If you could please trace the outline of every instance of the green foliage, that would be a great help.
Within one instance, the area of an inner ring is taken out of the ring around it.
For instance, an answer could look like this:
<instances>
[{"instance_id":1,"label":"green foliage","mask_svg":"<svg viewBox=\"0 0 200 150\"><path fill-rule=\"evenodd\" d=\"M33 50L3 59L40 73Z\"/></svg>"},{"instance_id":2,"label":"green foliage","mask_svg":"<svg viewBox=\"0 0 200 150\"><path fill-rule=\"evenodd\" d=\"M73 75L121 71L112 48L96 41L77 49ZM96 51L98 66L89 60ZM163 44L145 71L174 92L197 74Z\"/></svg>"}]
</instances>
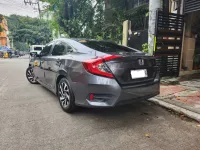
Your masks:
<instances>
[{"instance_id":1,"label":"green foliage","mask_svg":"<svg viewBox=\"0 0 200 150\"><path fill-rule=\"evenodd\" d=\"M139 8L134 8L134 10L129 10L126 16L129 19L127 20L131 20L132 24L132 30L137 31L135 30L140 30L147 29L148 25L148 19L149 11L147 6L146 5L142 5L142 6L137 7Z\"/></svg>"},{"instance_id":2,"label":"green foliage","mask_svg":"<svg viewBox=\"0 0 200 150\"><path fill-rule=\"evenodd\" d=\"M66 0L41 0L41 1L50 3L49 4L46 11L51 11L54 15L52 23L51 21L51 25L55 30L60 29L58 30L62 33L66 33L69 37L80 38L106 39L110 39L115 41L120 39L121 41L122 27L122 23L124 20L122 22L121 14L123 14L124 13L119 14L117 8L114 12L115 17L113 17L113 19L111 23L107 24L105 18L105 0L95 0L97 1L89 0L68 0L66 4Z\"/></svg>"},{"instance_id":3,"label":"green foliage","mask_svg":"<svg viewBox=\"0 0 200 150\"><path fill-rule=\"evenodd\" d=\"M194 54L194 59L193 57L194 63L195 66L199 66L200 64L200 55L198 54Z\"/></svg>"},{"instance_id":4,"label":"green foliage","mask_svg":"<svg viewBox=\"0 0 200 150\"><path fill-rule=\"evenodd\" d=\"M4 31L3 30L2 26L0 24L0 32Z\"/></svg>"},{"instance_id":5,"label":"green foliage","mask_svg":"<svg viewBox=\"0 0 200 150\"><path fill-rule=\"evenodd\" d=\"M4 18L4 17L1 13L0 16L0 24Z\"/></svg>"},{"instance_id":6,"label":"green foliage","mask_svg":"<svg viewBox=\"0 0 200 150\"><path fill-rule=\"evenodd\" d=\"M61 6L58 19L60 25L64 32L65 32L71 37L82 37L93 38L97 35L99 34L99 30L95 28L100 28L101 25L99 21L97 26L96 21L100 18L95 17L95 9L99 9L100 7L101 6L96 3L93 7L92 4L92 0L85 0L75 1L75 0L72 2L73 1L69 1L68 6L66 9L66 4ZM65 6L64 8L62 7ZM64 14L63 12L64 9Z\"/></svg>"},{"instance_id":7,"label":"green foliage","mask_svg":"<svg viewBox=\"0 0 200 150\"><path fill-rule=\"evenodd\" d=\"M148 44L146 43L145 42L142 46L142 52L148 53Z\"/></svg>"},{"instance_id":8,"label":"green foliage","mask_svg":"<svg viewBox=\"0 0 200 150\"><path fill-rule=\"evenodd\" d=\"M25 43L29 45L38 44L45 44L49 42L52 38L51 39L52 34L48 23L42 20L35 18L25 17L16 15L12 15L8 17L7 16L8 26L10 32L9 36L12 37L15 42L14 41L14 46L17 47L22 44L19 42ZM15 45L15 44L19 44L17 45Z\"/></svg>"},{"instance_id":9,"label":"green foliage","mask_svg":"<svg viewBox=\"0 0 200 150\"><path fill-rule=\"evenodd\" d=\"M126 19L125 15L125 11L122 9L112 8L112 10L105 12L110 16L106 18L105 23L104 30L105 34L104 35L104 39L108 39L113 41L118 42L122 40L122 33L123 27L123 23Z\"/></svg>"},{"instance_id":10,"label":"green foliage","mask_svg":"<svg viewBox=\"0 0 200 150\"><path fill-rule=\"evenodd\" d=\"M19 41L15 42L14 43L16 51L17 50L24 51L28 51L29 49L29 45L23 42L17 42Z\"/></svg>"},{"instance_id":11,"label":"green foliage","mask_svg":"<svg viewBox=\"0 0 200 150\"><path fill-rule=\"evenodd\" d=\"M121 41L122 39L123 21L129 19L133 21L137 26L143 29L146 25L144 19L149 9L145 7L141 7L136 11L131 14L127 12L127 1L123 0L111 0L110 2L112 5L111 9L105 9L105 0L39 0L50 4L46 6L46 11L53 12L53 18L50 24L52 28L58 32L62 33L66 33L69 37L74 38L83 38L102 39L111 40L117 42Z\"/></svg>"},{"instance_id":12,"label":"green foliage","mask_svg":"<svg viewBox=\"0 0 200 150\"><path fill-rule=\"evenodd\" d=\"M0 14L0 23L1 23L3 19L3 15ZM4 30L2 26L0 24L0 32L2 32Z\"/></svg>"}]
</instances>

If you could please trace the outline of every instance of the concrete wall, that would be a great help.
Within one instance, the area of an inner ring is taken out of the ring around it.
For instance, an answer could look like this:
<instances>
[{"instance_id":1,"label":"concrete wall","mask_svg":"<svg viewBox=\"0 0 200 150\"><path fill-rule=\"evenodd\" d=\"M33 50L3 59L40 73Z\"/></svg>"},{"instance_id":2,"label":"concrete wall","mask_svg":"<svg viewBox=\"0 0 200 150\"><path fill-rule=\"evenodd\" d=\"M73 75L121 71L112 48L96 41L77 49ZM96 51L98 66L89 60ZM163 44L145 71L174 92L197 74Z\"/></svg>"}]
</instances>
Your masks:
<instances>
[{"instance_id":1,"label":"concrete wall","mask_svg":"<svg viewBox=\"0 0 200 150\"><path fill-rule=\"evenodd\" d=\"M186 37L185 36L183 51L182 55L183 53L182 60L182 66L187 67L188 72L189 71L193 69L193 59L195 48L195 38L191 38Z\"/></svg>"}]
</instances>

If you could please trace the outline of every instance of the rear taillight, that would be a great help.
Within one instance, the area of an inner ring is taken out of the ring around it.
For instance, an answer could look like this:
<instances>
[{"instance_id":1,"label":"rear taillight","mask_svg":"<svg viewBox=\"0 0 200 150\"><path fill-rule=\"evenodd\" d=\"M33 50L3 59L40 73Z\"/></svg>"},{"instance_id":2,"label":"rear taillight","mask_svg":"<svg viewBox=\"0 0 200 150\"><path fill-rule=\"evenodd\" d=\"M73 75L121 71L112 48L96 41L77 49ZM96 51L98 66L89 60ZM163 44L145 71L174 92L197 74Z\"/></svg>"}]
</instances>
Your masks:
<instances>
[{"instance_id":1,"label":"rear taillight","mask_svg":"<svg viewBox=\"0 0 200 150\"><path fill-rule=\"evenodd\" d=\"M83 65L86 71L88 71L90 73L97 75L106 77L110 78L114 78L114 77L110 70L104 62L112 60L120 57L121 56L112 55L108 55L110 56L99 57L95 59L88 60L84 62L83 61Z\"/></svg>"}]
</instances>

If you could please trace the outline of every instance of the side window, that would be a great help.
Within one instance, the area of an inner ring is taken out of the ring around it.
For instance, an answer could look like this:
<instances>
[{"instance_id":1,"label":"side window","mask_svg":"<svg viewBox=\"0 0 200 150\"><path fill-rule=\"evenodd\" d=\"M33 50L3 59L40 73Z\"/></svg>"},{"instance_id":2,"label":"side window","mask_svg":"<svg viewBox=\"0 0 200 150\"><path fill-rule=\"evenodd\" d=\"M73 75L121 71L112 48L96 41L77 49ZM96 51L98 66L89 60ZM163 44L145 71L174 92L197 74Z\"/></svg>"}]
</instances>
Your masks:
<instances>
[{"instance_id":1,"label":"side window","mask_svg":"<svg viewBox=\"0 0 200 150\"><path fill-rule=\"evenodd\" d=\"M66 44L65 43L67 53L73 52L73 48L70 46Z\"/></svg>"},{"instance_id":2,"label":"side window","mask_svg":"<svg viewBox=\"0 0 200 150\"><path fill-rule=\"evenodd\" d=\"M43 50L42 50L40 55L43 56L47 56L49 53L51 49L52 45L53 44L48 44L50 45L45 46Z\"/></svg>"},{"instance_id":3,"label":"side window","mask_svg":"<svg viewBox=\"0 0 200 150\"><path fill-rule=\"evenodd\" d=\"M68 53L73 51L73 48L65 43L60 42L60 43L55 44L55 45L52 52L52 56L57 56L64 55Z\"/></svg>"},{"instance_id":4,"label":"side window","mask_svg":"<svg viewBox=\"0 0 200 150\"><path fill-rule=\"evenodd\" d=\"M59 43L55 44L55 45L52 52L52 56L58 56L66 54L66 48L64 44L62 43Z\"/></svg>"}]
</instances>

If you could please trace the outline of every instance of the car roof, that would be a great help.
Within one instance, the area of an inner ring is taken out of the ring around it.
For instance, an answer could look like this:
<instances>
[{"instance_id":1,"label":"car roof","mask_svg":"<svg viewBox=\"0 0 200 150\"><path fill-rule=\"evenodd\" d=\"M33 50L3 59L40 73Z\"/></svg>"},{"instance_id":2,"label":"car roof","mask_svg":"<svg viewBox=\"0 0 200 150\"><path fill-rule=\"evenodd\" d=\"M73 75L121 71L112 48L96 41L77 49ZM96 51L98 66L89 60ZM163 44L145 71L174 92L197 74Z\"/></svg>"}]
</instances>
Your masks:
<instances>
[{"instance_id":1,"label":"car roof","mask_svg":"<svg viewBox=\"0 0 200 150\"><path fill-rule=\"evenodd\" d=\"M57 41L61 40L62 42L62 40L68 42L70 42L72 40L78 42L83 41L86 40L84 41L89 41L102 42L108 42L117 44L115 42L108 40L98 40L94 39L82 38L60 38L53 41Z\"/></svg>"},{"instance_id":2,"label":"car roof","mask_svg":"<svg viewBox=\"0 0 200 150\"><path fill-rule=\"evenodd\" d=\"M94 39L81 38L72 38L71 40L79 41L83 40L90 41L99 41Z\"/></svg>"},{"instance_id":3,"label":"car roof","mask_svg":"<svg viewBox=\"0 0 200 150\"><path fill-rule=\"evenodd\" d=\"M43 45L30 45L32 46L43 47L45 46Z\"/></svg>"},{"instance_id":4,"label":"car roof","mask_svg":"<svg viewBox=\"0 0 200 150\"><path fill-rule=\"evenodd\" d=\"M72 41L70 40L77 41L78 42L82 40L93 41L99 41L94 39L80 38L60 38L53 41L58 41L62 40L67 41Z\"/></svg>"}]
</instances>

